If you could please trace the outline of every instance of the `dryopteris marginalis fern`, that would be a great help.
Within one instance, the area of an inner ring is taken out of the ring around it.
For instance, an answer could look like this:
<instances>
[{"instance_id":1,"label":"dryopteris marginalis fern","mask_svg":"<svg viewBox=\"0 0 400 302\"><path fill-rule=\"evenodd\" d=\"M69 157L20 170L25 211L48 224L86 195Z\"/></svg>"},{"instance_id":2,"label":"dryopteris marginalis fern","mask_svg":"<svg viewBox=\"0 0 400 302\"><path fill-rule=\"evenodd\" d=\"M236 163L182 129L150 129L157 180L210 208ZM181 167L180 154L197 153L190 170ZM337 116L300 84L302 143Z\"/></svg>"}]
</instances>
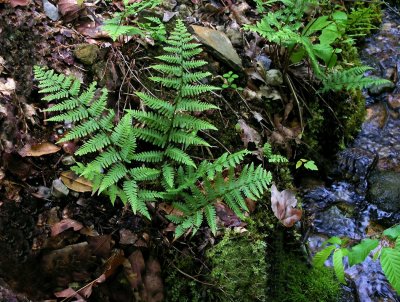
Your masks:
<instances>
[{"instance_id":1,"label":"dryopteris marginalis fern","mask_svg":"<svg viewBox=\"0 0 400 302\"><path fill-rule=\"evenodd\" d=\"M238 216L247 209L244 198L259 199L271 181L271 174L260 167L246 164L238 175L234 172L246 155L251 153L246 150L231 154L224 154L212 162L204 161L197 165L187 152L187 148L193 146L210 146L207 142L198 135L198 131L217 130L212 124L193 116L191 113L219 108L195 98L201 94L218 88L198 83L210 73L194 71L207 63L193 58L202 51L197 44L191 42L192 38L182 21L178 21L176 26L167 42L168 46L164 48L167 54L158 57L163 63L152 67L165 75L150 78L161 84L175 94L174 99L167 101L158 97L139 92L137 94L146 106L144 110L127 110L118 123L114 125L115 113L106 107L107 90L103 89L98 96L96 92L96 83L92 83L84 92L79 94L67 87L62 89L63 78L55 76L39 67L35 67L35 74L43 88L40 92L51 86L62 87L49 92L54 95L63 89L68 92L66 98L58 96L50 99L61 99L61 102L46 110L61 113L50 118L50 121L74 121L74 127L60 142L75 139L84 140L82 146L77 150L76 155L83 156L92 152L97 156L89 163L78 163L72 170L93 182L93 192L107 193L113 203L119 197L124 203L129 202L134 212L138 212L150 218L146 203L151 201L162 200L173 202L176 208L182 210L182 216L169 216L171 220L179 224L176 231L176 237L191 229L195 232L203 222L204 217L214 233L216 232L216 213L214 205L217 200L224 200ZM154 146L150 151L136 152L137 138ZM139 127L133 127L133 119L141 123ZM224 177L222 172L228 168L228 177Z\"/></svg>"},{"instance_id":2,"label":"dryopteris marginalis fern","mask_svg":"<svg viewBox=\"0 0 400 302\"><path fill-rule=\"evenodd\" d=\"M323 266L324 262L328 259L333 251L333 263L335 272L340 282L345 283L343 258L347 256L348 258L348 264L350 267L363 262L374 249L379 248L375 253L373 259L375 260L379 257L383 272L394 289L400 294L400 226L398 225L384 231L383 234L385 237L381 238L381 242L377 239L371 239L367 238L362 240L361 242L350 249L346 248L347 240L344 240L337 237L332 237L326 241L323 245L330 244L317 253L314 258L314 266ZM393 243L389 243L394 247L384 247L388 245L388 241Z\"/></svg>"}]
</instances>

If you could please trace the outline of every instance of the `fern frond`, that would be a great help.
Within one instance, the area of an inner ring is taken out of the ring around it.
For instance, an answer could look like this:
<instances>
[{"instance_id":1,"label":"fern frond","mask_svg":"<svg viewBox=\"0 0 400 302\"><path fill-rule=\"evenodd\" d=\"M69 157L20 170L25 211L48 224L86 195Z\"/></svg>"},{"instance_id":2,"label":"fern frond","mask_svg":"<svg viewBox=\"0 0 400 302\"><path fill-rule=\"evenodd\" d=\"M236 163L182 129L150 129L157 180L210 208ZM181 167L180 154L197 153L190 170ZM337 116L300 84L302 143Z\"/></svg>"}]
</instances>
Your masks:
<instances>
[{"instance_id":1,"label":"fern frond","mask_svg":"<svg viewBox=\"0 0 400 302\"><path fill-rule=\"evenodd\" d=\"M173 124L174 127L179 127L187 129L200 130L218 130L214 125L208 122L190 115L184 114L177 114L174 119Z\"/></svg>"},{"instance_id":2,"label":"fern frond","mask_svg":"<svg viewBox=\"0 0 400 302\"><path fill-rule=\"evenodd\" d=\"M171 165L165 164L162 169L163 181L166 185L170 188L174 187L174 177L175 175L173 167Z\"/></svg>"},{"instance_id":3,"label":"fern frond","mask_svg":"<svg viewBox=\"0 0 400 302\"><path fill-rule=\"evenodd\" d=\"M185 98L181 100L177 106L176 112L177 111L181 111L196 112L219 109L219 107L215 106L215 105L190 99L185 99Z\"/></svg>"},{"instance_id":4,"label":"fern frond","mask_svg":"<svg viewBox=\"0 0 400 302\"><path fill-rule=\"evenodd\" d=\"M75 153L75 155L81 156L90 153L97 152L101 150L105 147L109 145L111 142L108 135L104 133L98 133L93 137L83 144Z\"/></svg>"},{"instance_id":5,"label":"fern frond","mask_svg":"<svg viewBox=\"0 0 400 302\"><path fill-rule=\"evenodd\" d=\"M394 84L388 80L375 77L365 76L364 75L365 72L370 70L373 68L366 66L358 66L346 70L340 71L335 71L325 76L322 80L323 87L321 88L321 92L325 92L329 90L335 91L346 90L360 90L365 88L369 88L375 86Z\"/></svg>"},{"instance_id":6,"label":"fern frond","mask_svg":"<svg viewBox=\"0 0 400 302\"><path fill-rule=\"evenodd\" d=\"M137 161L153 163L161 162L163 160L164 152L160 151L145 151L147 152L143 152L135 154L132 159Z\"/></svg>"},{"instance_id":7,"label":"fern frond","mask_svg":"<svg viewBox=\"0 0 400 302\"><path fill-rule=\"evenodd\" d=\"M215 236L217 228L216 221L216 211L213 205L207 205L204 209L204 214L206 218L206 220L211 229L212 232Z\"/></svg>"},{"instance_id":8,"label":"fern frond","mask_svg":"<svg viewBox=\"0 0 400 302\"><path fill-rule=\"evenodd\" d=\"M135 92L144 103L146 105L150 108L168 117L172 117L174 110L174 109L173 105L167 102L157 98L151 96L141 92Z\"/></svg>"},{"instance_id":9,"label":"fern frond","mask_svg":"<svg viewBox=\"0 0 400 302\"><path fill-rule=\"evenodd\" d=\"M136 167L138 168L133 168L129 170L129 173L135 181L145 181L156 180L160 174L161 173L160 170L152 168L144 167Z\"/></svg>"},{"instance_id":10,"label":"fern frond","mask_svg":"<svg viewBox=\"0 0 400 302\"><path fill-rule=\"evenodd\" d=\"M193 161L190 157L189 155L188 155L183 151L177 148L172 147L168 147L165 151L165 155L174 161L186 165L196 167L195 163Z\"/></svg>"},{"instance_id":11,"label":"fern frond","mask_svg":"<svg viewBox=\"0 0 400 302\"><path fill-rule=\"evenodd\" d=\"M128 171L125 166L121 163L115 163L117 164L113 165L103 179L103 180L98 191L99 194L110 186L115 184L121 179L128 173Z\"/></svg>"}]
</instances>

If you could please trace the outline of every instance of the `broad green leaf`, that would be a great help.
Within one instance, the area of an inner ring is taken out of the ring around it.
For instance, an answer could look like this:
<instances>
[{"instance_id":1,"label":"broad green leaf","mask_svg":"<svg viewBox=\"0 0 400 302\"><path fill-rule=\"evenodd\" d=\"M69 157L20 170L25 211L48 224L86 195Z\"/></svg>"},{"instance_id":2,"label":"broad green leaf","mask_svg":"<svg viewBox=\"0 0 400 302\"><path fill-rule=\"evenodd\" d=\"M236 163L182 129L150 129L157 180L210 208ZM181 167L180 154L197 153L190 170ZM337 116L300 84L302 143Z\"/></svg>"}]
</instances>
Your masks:
<instances>
[{"instance_id":1,"label":"broad green leaf","mask_svg":"<svg viewBox=\"0 0 400 302\"><path fill-rule=\"evenodd\" d=\"M296 165L296 169L300 168L302 165L303 164L301 160L297 161Z\"/></svg>"},{"instance_id":2,"label":"broad green leaf","mask_svg":"<svg viewBox=\"0 0 400 302\"><path fill-rule=\"evenodd\" d=\"M327 44L314 44L313 47L316 56L324 61L326 65L327 64L330 63L334 54L334 50L333 47Z\"/></svg>"},{"instance_id":3,"label":"broad green leaf","mask_svg":"<svg viewBox=\"0 0 400 302\"><path fill-rule=\"evenodd\" d=\"M339 281L340 282L344 284L346 283L345 281L344 268L342 258L343 260L343 253L342 249L336 249L333 255L333 263L335 272L337 277Z\"/></svg>"},{"instance_id":4,"label":"broad green leaf","mask_svg":"<svg viewBox=\"0 0 400 302\"><path fill-rule=\"evenodd\" d=\"M314 170L314 171L318 170L318 168L315 163L314 161L309 161L305 163L304 166L306 169L310 170Z\"/></svg>"},{"instance_id":5,"label":"broad green leaf","mask_svg":"<svg viewBox=\"0 0 400 302\"><path fill-rule=\"evenodd\" d=\"M380 260L382 268L386 276L390 283L397 292L400 293L400 251L397 249L387 248L383 248L381 254Z\"/></svg>"},{"instance_id":6,"label":"broad green leaf","mask_svg":"<svg viewBox=\"0 0 400 302\"><path fill-rule=\"evenodd\" d=\"M332 24L323 29L321 35L319 36L319 40L321 44L325 45L329 45L332 43L341 36L341 35L338 30L336 25L334 24Z\"/></svg>"},{"instance_id":7,"label":"broad green leaf","mask_svg":"<svg viewBox=\"0 0 400 302\"><path fill-rule=\"evenodd\" d=\"M384 235L392 239L395 239L400 236L400 225L397 225L392 227L388 229L387 229L383 232L383 236Z\"/></svg>"},{"instance_id":8,"label":"broad green leaf","mask_svg":"<svg viewBox=\"0 0 400 302\"><path fill-rule=\"evenodd\" d=\"M364 261L365 259L369 254L369 253L377 247L379 243L379 241L375 239L364 239L358 244L352 247L352 248L349 253L348 258L349 256L349 265L352 266L356 264L358 264Z\"/></svg>"},{"instance_id":9,"label":"broad green leaf","mask_svg":"<svg viewBox=\"0 0 400 302\"><path fill-rule=\"evenodd\" d=\"M328 26L328 25L332 23L332 21L328 21L328 16L322 16L318 18L311 20L307 25L303 31L303 35L308 36L312 35L314 33L317 31L321 30Z\"/></svg>"},{"instance_id":10,"label":"broad green leaf","mask_svg":"<svg viewBox=\"0 0 400 302\"><path fill-rule=\"evenodd\" d=\"M328 258L332 252L336 247L333 245L331 245L329 246L317 253L315 254L313 262L314 266L318 267L322 267L324 263Z\"/></svg>"}]
</instances>

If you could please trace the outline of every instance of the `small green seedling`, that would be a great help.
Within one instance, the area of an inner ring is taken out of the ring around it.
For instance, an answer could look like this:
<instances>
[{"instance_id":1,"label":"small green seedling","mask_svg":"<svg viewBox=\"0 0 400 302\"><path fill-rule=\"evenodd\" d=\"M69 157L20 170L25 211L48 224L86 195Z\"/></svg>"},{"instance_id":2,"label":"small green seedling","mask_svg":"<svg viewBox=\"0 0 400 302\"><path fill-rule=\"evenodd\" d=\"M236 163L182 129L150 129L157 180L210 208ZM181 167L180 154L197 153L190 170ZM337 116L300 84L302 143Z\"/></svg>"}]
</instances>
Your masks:
<instances>
[{"instance_id":1,"label":"small green seedling","mask_svg":"<svg viewBox=\"0 0 400 302\"><path fill-rule=\"evenodd\" d=\"M300 159L296 164L296 169L298 169L302 166L304 166L305 169L310 170L317 171L318 169L318 168L314 161L305 159Z\"/></svg>"},{"instance_id":2,"label":"small green seedling","mask_svg":"<svg viewBox=\"0 0 400 302\"><path fill-rule=\"evenodd\" d=\"M225 83L222 86L222 88L227 89L227 88L231 88L237 90L243 90L243 88L236 86L238 85L234 83L235 79L239 78L239 76L231 71L228 71L230 72L224 74L223 77L225 79Z\"/></svg>"}]
</instances>

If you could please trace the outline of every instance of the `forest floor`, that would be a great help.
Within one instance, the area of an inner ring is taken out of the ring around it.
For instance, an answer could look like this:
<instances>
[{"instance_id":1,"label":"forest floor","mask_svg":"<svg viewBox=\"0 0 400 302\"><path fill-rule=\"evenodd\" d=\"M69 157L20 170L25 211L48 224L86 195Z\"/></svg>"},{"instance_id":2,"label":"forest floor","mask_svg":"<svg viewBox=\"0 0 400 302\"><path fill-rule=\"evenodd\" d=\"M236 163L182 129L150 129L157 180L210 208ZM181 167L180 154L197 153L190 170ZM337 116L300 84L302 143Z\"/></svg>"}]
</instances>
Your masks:
<instances>
[{"instance_id":1,"label":"forest floor","mask_svg":"<svg viewBox=\"0 0 400 302\"><path fill-rule=\"evenodd\" d=\"M53 4L45 0L0 0L0 262L0 301L163 301L165 297L164 281L165 271L175 268L168 258L168 250L192 254L195 259L216 242L206 226L191 240L174 242L175 226L164 217L173 209L165 203L151 208L153 221L133 214L130 208L117 202L114 206L104 197L89 194L92 185L71 175L68 168L75 162L74 154L80 142L67 142L60 146L55 143L69 129L70 125L49 123L44 109L51 105L41 100L33 73L34 65L46 66L66 75L72 75L87 84L94 80L110 91L109 105L119 114L126 108L134 108L140 105L134 91L155 90L148 78L151 74L149 66L155 63L154 57L161 52L160 42L151 36L126 36L114 41L100 28L104 21L124 9L121 1L89 1L79 6L75 0L58 0L58 12ZM214 75L211 84L221 87L229 82L222 76L230 71L239 76L234 81L242 90L231 87L211 96L213 101L222 110L206 113L206 118L214 122L221 131L209 135L209 139L215 147L198 155L199 158L215 158L225 151L231 152L246 148L257 152L264 142L270 142L288 158L296 158L304 130L298 99L293 97L293 87L282 86L283 78L266 53L265 44L260 37L242 30L242 25L252 23L259 18L253 1L168 0L148 14L162 19L169 32L178 17L185 20L187 24L201 26L190 28L203 44L205 50L200 56L210 64L206 67ZM234 213L221 203L217 212L220 227L246 229L246 225ZM308 86L307 72L310 67L300 64L291 71L302 79L301 85ZM178 271L190 279L201 282L197 277ZM257 205L249 201L248 207L252 212ZM319 179L314 173L309 182ZM270 211L264 203L260 210ZM205 33L212 28L212 38ZM331 157L338 148L332 146ZM303 99L308 96L296 91ZM287 184L285 179L277 180Z\"/></svg>"}]
</instances>

